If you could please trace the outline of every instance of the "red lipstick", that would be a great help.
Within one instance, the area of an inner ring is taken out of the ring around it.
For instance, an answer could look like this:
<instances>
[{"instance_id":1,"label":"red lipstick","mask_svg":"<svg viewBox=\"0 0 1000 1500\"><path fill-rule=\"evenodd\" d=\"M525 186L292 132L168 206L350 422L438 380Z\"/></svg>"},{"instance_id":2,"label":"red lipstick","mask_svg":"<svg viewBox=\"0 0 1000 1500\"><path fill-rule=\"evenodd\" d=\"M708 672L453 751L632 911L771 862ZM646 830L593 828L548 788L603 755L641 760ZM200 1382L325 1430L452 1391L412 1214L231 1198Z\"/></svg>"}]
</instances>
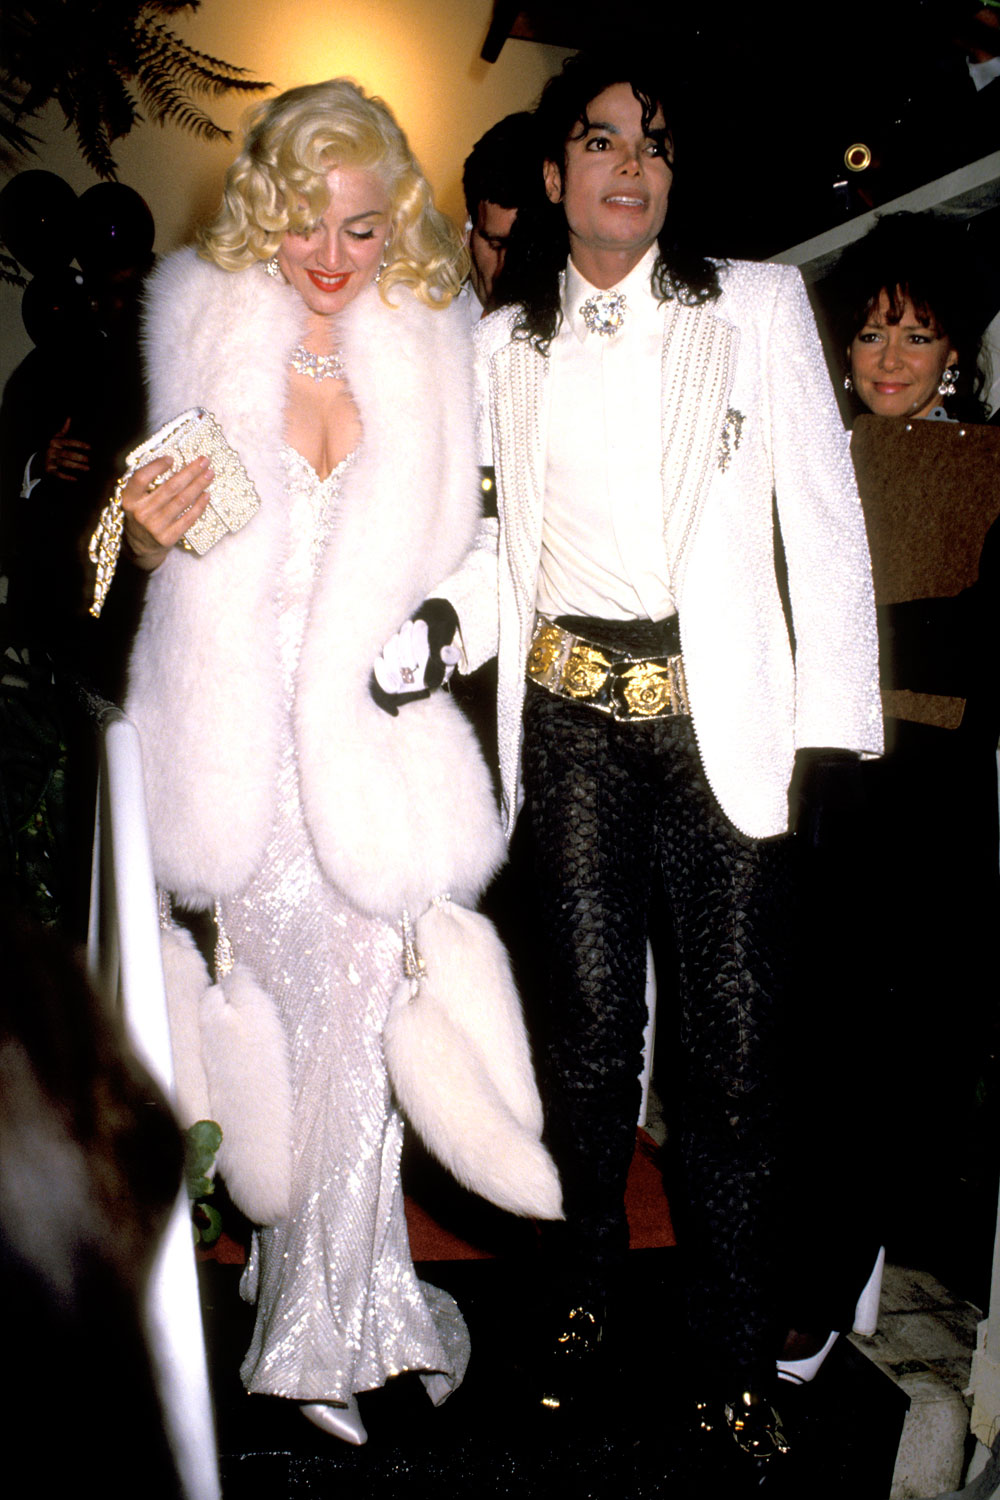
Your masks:
<instances>
[{"instance_id":1,"label":"red lipstick","mask_svg":"<svg viewBox=\"0 0 1000 1500\"><path fill-rule=\"evenodd\" d=\"M334 293L342 289L349 279L351 272L345 272L333 274L322 273L312 270L307 270L307 275L319 291L326 293Z\"/></svg>"}]
</instances>

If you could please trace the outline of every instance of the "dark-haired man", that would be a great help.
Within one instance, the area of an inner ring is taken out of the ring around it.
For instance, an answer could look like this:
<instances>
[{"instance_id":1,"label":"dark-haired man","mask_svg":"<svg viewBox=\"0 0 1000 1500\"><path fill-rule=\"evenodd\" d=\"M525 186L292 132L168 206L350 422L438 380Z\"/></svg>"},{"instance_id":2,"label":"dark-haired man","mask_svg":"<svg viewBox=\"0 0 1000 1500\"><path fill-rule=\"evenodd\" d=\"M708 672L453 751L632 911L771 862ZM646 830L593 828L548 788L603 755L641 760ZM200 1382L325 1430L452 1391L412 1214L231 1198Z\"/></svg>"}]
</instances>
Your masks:
<instances>
[{"instance_id":1,"label":"dark-haired man","mask_svg":"<svg viewBox=\"0 0 1000 1500\"><path fill-rule=\"evenodd\" d=\"M471 262L470 276L461 294L473 323L494 307L494 284L502 271L510 234L520 206L539 189L532 116L525 111L506 116L482 136L466 159L463 169L463 188L467 211L466 236Z\"/></svg>"},{"instance_id":2,"label":"dark-haired man","mask_svg":"<svg viewBox=\"0 0 1000 1500\"><path fill-rule=\"evenodd\" d=\"M808 761L881 751L872 589L864 526L841 426L801 277L790 267L716 263L686 249L671 221L675 144L666 89L632 64L577 57L546 88L536 116L547 200L537 217L522 211L500 289L504 307L475 334L499 494L499 569L493 592L482 586L483 552L476 554L452 592L472 664L499 642L499 751L509 826L523 798L531 828L546 967L538 986L547 1008L543 1077L549 1142L563 1178L567 1221L553 1242L556 1314L542 1403L559 1406L574 1370L587 1369L629 1241L622 1197L634 1143L643 1028L645 959L651 894L663 890L679 961L676 1036L682 1057L673 1109L684 1178L683 1213L693 1347L739 1440L758 1456L781 1446L766 1395L775 1378L776 1326L773 1296L774 1016L786 972L789 786ZM787 563L793 649L775 568L775 515Z\"/></svg>"}]
</instances>

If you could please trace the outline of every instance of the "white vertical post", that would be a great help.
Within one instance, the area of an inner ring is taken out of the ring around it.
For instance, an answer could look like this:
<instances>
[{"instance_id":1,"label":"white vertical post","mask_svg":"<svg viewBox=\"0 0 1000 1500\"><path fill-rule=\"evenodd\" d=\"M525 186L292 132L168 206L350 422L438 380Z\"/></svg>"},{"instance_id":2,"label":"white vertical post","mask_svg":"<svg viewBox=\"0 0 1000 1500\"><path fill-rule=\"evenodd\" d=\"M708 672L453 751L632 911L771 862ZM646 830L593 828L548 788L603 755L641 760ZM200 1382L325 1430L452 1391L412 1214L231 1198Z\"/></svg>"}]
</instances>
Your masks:
<instances>
[{"instance_id":1,"label":"white vertical post","mask_svg":"<svg viewBox=\"0 0 1000 1500\"><path fill-rule=\"evenodd\" d=\"M145 801L140 742L136 727L119 711L108 705L98 720L101 749L88 959L92 981L113 999L120 995L126 1027L135 1052L168 1097L173 1097L174 1081L159 934L158 910ZM212 1410L187 1194L181 1189L153 1265L146 1300L147 1339L167 1430L186 1500L219 1500L220 1493Z\"/></svg>"}]
</instances>

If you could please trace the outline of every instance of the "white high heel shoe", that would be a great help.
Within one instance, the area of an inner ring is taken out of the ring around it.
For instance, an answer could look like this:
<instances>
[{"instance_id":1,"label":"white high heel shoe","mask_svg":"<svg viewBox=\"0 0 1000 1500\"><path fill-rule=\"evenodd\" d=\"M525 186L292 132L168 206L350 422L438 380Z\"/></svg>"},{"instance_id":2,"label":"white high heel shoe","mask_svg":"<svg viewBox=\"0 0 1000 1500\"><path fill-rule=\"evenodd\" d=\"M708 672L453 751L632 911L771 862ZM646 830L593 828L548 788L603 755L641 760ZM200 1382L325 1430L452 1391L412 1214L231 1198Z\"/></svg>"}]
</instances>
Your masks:
<instances>
[{"instance_id":1,"label":"white high heel shoe","mask_svg":"<svg viewBox=\"0 0 1000 1500\"><path fill-rule=\"evenodd\" d=\"M300 1404L300 1410L307 1419L322 1430L352 1445L360 1446L366 1443L368 1435L361 1418L356 1398L352 1394L345 1403L313 1402Z\"/></svg>"},{"instance_id":2,"label":"white high heel shoe","mask_svg":"<svg viewBox=\"0 0 1000 1500\"><path fill-rule=\"evenodd\" d=\"M876 1332L885 1260L885 1249L881 1246L872 1272L856 1305L852 1331L869 1338ZM777 1359L778 1379L798 1386L813 1380L834 1346L839 1336L839 1331L831 1331L822 1348L813 1355L795 1360Z\"/></svg>"},{"instance_id":3,"label":"white high heel shoe","mask_svg":"<svg viewBox=\"0 0 1000 1500\"><path fill-rule=\"evenodd\" d=\"M885 1246L879 1250L872 1273L857 1303L852 1331L864 1337L872 1337L877 1329L881 1291L885 1261Z\"/></svg>"},{"instance_id":4,"label":"white high heel shoe","mask_svg":"<svg viewBox=\"0 0 1000 1500\"><path fill-rule=\"evenodd\" d=\"M840 1336L838 1331L831 1331L823 1347L811 1356L798 1359L777 1359L778 1380L797 1385L803 1385L813 1380Z\"/></svg>"}]
</instances>

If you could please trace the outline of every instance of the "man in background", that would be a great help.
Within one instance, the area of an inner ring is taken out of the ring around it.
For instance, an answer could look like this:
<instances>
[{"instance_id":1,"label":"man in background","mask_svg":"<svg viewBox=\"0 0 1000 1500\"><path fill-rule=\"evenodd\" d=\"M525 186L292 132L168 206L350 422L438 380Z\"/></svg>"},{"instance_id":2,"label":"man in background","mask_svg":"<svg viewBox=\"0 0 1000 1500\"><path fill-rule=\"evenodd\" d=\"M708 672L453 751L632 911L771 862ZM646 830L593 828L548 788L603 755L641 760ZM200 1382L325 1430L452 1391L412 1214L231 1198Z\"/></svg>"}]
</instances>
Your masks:
<instances>
[{"instance_id":1,"label":"man in background","mask_svg":"<svg viewBox=\"0 0 1000 1500\"><path fill-rule=\"evenodd\" d=\"M540 170L533 144L533 116L522 111L505 117L483 135L463 164L463 186L468 216L466 228L467 242L472 264L470 275L459 297L472 324L494 308L494 283L502 271L509 235L518 211L530 194L539 192Z\"/></svg>"}]
</instances>

